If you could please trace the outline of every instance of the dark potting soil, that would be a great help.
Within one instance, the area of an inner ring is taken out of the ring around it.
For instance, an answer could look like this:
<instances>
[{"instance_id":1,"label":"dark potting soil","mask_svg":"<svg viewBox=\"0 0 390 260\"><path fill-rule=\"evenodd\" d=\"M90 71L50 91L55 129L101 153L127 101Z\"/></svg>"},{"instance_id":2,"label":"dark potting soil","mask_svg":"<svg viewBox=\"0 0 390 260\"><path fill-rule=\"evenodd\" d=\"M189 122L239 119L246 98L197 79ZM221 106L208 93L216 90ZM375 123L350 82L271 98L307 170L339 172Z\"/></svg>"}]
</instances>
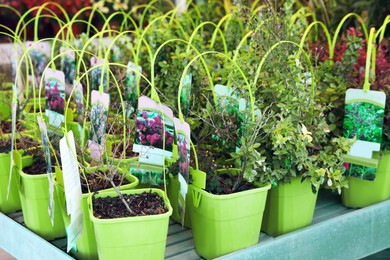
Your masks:
<instances>
[{"instance_id":1,"label":"dark potting soil","mask_svg":"<svg viewBox=\"0 0 390 260\"><path fill-rule=\"evenodd\" d=\"M98 170L96 173L86 174L87 180L87 182L86 181L83 175L80 175L80 179L82 188L82 193L88 193L87 183L88 182L89 187L91 192L95 192L106 189L111 188L112 188L112 186L109 180L106 179L102 176L109 176L109 172L105 172ZM117 173L113 176L113 181L115 185L115 186L119 186L129 184L131 183L126 179L124 175Z\"/></svg>"},{"instance_id":2,"label":"dark potting soil","mask_svg":"<svg viewBox=\"0 0 390 260\"><path fill-rule=\"evenodd\" d=\"M23 172L27 174L35 175L42 174L46 174L47 172L47 165L44 157L42 156L40 156L33 160L33 164L30 166L23 168ZM54 168L52 168L52 172L54 172Z\"/></svg>"},{"instance_id":3,"label":"dark potting soil","mask_svg":"<svg viewBox=\"0 0 390 260\"><path fill-rule=\"evenodd\" d=\"M229 174L215 174L212 176L208 175L207 177L206 184L206 191L207 191L213 194L220 195L229 194L238 192L252 189L257 188L253 183L250 183L244 180L241 181L235 190L233 190L234 185L237 180L237 176L233 176Z\"/></svg>"},{"instance_id":4,"label":"dark potting soil","mask_svg":"<svg viewBox=\"0 0 390 260\"><path fill-rule=\"evenodd\" d=\"M134 216L140 216L164 214L168 211L165 205L164 201L157 193L149 192L145 192L141 194L129 194L131 195L123 194L124 201L126 201L133 213L129 212L126 207L123 201L118 197L93 198L93 208L95 217L101 219L107 219L127 217Z\"/></svg>"},{"instance_id":5,"label":"dark potting soil","mask_svg":"<svg viewBox=\"0 0 390 260\"><path fill-rule=\"evenodd\" d=\"M40 145L37 141L29 137L23 136L21 137L16 139L15 144L18 149L20 149L24 150L30 148L35 148ZM7 153L11 151L11 139L9 138L7 139L0 139L0 153ZM30 153L35 153L32 151L30 151Z\"/></svg>"},{"instance_id":6,"label":"dark potting soil","mask_svg":"<svg viewBox=\"0 0 390 260\"><path fill-rule=\"evenodd\" d=\"M0 133L4 134L8 134L12 132L12 121L1 121L0 124ZM22 126L20 122L16 122L16 131L19 132L25 130L26 130L24 126Z\"/></svg>"},{"instance_id":7,"label":"dark potting soil","mask_svg":"<svg viewBox=\"0 0 390 260\"><path fill-rule=\"evenodd\" d=\"M114 158L122 158L124 155L124 145L125 144L121 143L120 144L112 146L112 151ZM126 143L126 147L125 151L126 157L124 158L131 158L137 156L137 154L133 152L132 147L133 149L133 144L131 143Z\"/></svg>"}]
</instances>

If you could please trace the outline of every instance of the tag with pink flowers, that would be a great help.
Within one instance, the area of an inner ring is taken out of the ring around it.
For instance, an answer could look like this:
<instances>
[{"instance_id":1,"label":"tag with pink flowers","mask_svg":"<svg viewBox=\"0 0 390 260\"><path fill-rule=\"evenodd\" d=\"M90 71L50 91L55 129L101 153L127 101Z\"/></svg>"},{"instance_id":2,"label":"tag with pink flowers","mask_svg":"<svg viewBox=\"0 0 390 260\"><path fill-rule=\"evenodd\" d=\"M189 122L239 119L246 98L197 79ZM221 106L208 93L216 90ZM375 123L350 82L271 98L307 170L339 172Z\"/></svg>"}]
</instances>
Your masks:
<instances>
[{"instance_id":1,"label":"tag with pink flowers","mask_svg":"<svg viewBox=\"0 0 390 260\"><path fill-rule=\"evenodd\" d=\"M145 96L141 96L138 101L138 109L136 123L136 133L133 147L133 151L139 154L139 161L145 163L156 165L164 165L164 158L172 158L172 152L174 140L174 131L173 114L172 110L165 105L158 103L151 99Z\"/></svg>"},{"instance_id":2,"label":"tag with pink flowers","mask_svg":"<svg viewBox=\"0 0 390 260\"><path fill-rule=\"evenodd\" d=\"M104 152L105 142L105 137L107 121L108 117L109 101L109 95L106 93L99 93L99 91L93 90L91 93L91 110L90 123L91 121L90 130L90 139L88 143L90 150L92 159L96 161L101 161L102 156Z\"/></svg>"},{"instance_id":3,"label":"tag with pink flowers","mask_svg":"<svg viewBox=\"0 0 390 260\"><path fill-rule=\"evenodd\" d=\"M182 220L182 224L184 224L185 206L185 202L186 196L188 189L189 173L190 155L190 127L188 123L184 122L180 122L180 120L174 117L174 123L176 131L176 141L178 149L178 178L180 185L180 194L178 203L179 209L179 213Z\"/></svg>"},{"instance_id":4,"label":"tag with pink flowers","mask_svg":"<svg viewBox=\"0 0 390 260\"><path fill-rule=\"evenodd\" d=\"M61 71L50 69L45 70L45 79L46 101L46 106L45 113L49 120L49 125L56 127L56 128L61 126L61 123L63 123L65 118L64 115L65 86L65 77L63 72Z\"/></svg>"}]
</instances>

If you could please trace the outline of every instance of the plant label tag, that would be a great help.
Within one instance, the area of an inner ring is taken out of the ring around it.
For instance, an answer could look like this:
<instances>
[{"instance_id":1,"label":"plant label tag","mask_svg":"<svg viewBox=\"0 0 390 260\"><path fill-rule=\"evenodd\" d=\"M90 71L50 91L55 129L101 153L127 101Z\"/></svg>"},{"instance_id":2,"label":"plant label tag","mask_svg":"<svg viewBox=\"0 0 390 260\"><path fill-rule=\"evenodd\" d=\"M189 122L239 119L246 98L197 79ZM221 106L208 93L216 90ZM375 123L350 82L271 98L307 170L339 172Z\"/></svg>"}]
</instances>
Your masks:
<instances>
[{"instance_id":1,"label":"plant label tag","mask_svg":"<svg viewBox=\"0 0 390 260\"><path fill-rule=\"evenodd\" d=\"M185 204L186 196L188 189L189 175L190 153L190 128L189 124L185 122L181 123L178 118L174 118L174 122L176 133L176 140L178 151L178 161L179 171L178 178L180 185L180 192L178 204L179 208L179 213L182 219L182 225L184 225L185 208Z\"/></svg>"},{"instance_id":2,"label":"plant label tag","mask_svg":"<svg viewBox=\"0 0 390 260\"><path fill-rule=\"evenodd\" d=\"M61 69L63 72L65 76L65 83L66 87L69 89L69 93L71 91L72 85L75 79L75 74L76 60L75 52L73 49L65 47L61 47L60 49L61 59Z\"/></svg>"},{"instance_id":3,"label":"plant label tag","mask_svg":"<svg viewBox=\"0 0 390 260\"><path fill-rule=\"evenodd\" d=\"M46 106L45 113L49 120L49 125L53 126L57 128L61 126L61 125L65 120L64 112L65 90L65 77L63 71L53 70L48 68L45 73L45 79L46 101Z\"/></svg>"},{"instance_id":4,"label":"plant label tag","mask_svg":"<svg viewBox=\"0 0 390 260\"><path fill-rule=\"evenodd\" d=\"M37 42L32 41L28 41L24 44L30 56L33 67L31 68L29 63L27 62L26 62L28 69L29 74L38 77L37 79L38 81L40 76L41 77L50 59L51 48L51 44L47 41Z\"/></svg>"},{"instance_id":5,"label":"plant label tag","mask_svg":"<svg viewBox=\"0 0 390 260\"><path fill-rule=\"evenodd\" d=\"M344 158L347 163L350 163L347 170L347 175L367 180L374 180L376 175L376 171L378 160L372 158L373 152L380 151L380 147L382 139L382 133L383 129L385 105L386 97L385 93L377 91L366 91L358 89L348 89L346 93L345 109L344 126L344 136L351 139L356 138L356 142L352 146L349 153Z\"/></svg>"},{"instance_id":6,"label":"plant label tag","mask_svg":"<svg viewBox=\"0 0 390 260\"><path fill-rule=\"evenodd\" d=\"M190 105L191 92L192 82L192 73L187 73L183 81L183 86L180 95L180 101L183 107L183 114L187 117L189 113Z\"/></svg>"},{"instance_id":7,"label":"plant label tag","mask_svg":"<svg viewBox=\"0 0 390 260\"><path fill-rule=\"evenodd\" d=\"M127 65L126 75L125 88L125 104L126 114L129 119L133 114L136 108L137 100L139 93L138 87L140 80L140 75L142 72L142 67L138 66L134 63L130 61Z\"/></svg>"},{"instance_id":8,"label":"plant label tag","mask_svg":"<svg viewBox=\"0 0 390 260\"><path fill-rule=\"evenodd\" d=\"M78 129L80 133L81 140L84 140L82 128L83 123L84 119L84 103L83 88L81 83L76 83L76 81L74 81L73 84L75 87L74 94L77 111L77 121L79 125Z\"/></svg>"},{"instance_id":9,"label":"plant label tag","mask_svg":"<svg viewBox=\"0 0 390 260\"><path fill-rule=\"evenodd\" d=\"M108 85L107 74L102 75L103 71L103 68L105 60L101 58L98 58L93 56L90 61L91 65L91 67L96 67L91 70L91 82L92 90L98 90L101 85L102 85L105 92L108 92Z\"/></svg>"},{"instance_id":10,"label":"plant label tag","mask_svg":"<svg viewBox=\"0 0 390 260\"><path fill-rule=\"evenodd\" d=\"M135 176L139 179L139 183L149 185L159 186L163 186L164 184L164 178L163 173L164 171L162 166L151 165L149 164L138 162L134 162L130 164L130 173Z\"/></svg>"},{"instance_id":11,"label":"plant label tag","mask_svg":"<svg viewBox=\"0 0 390 260\"><path fill-rule=\"evenodd\" d=\"M136 121L136 133L133 148L133 152L139 153L139 161L144 163L164 166L164 159L166 158L171 159L172 155L174 139L174 131L173 114L172 110L163 104L157 103L153 100L145 96L141 96L138 101L138 109Z\"/></svg>"},{"instance_id":12,"label":"plant label tag","mask_svg":"<svg viewBox=\"0 0 390 260\"><path fill-rule=\"evenodd\" d=\"M13 169L13 168L15 164L13 156L14 156L14 151L13 153L14 148L14 144L16 128L17 105L18 101L17 99L18 95L18 90L15 84L13 84L12 87L13 92L12 103L12 113L11 111L12 119L11 139L10 164L10 175L8 183L6 200L7 199L8 200L11 184Z\"/></svg>"},{"instance_id":13,"label":"plant label tag","mask_svg":"<svg viewBox=\"0 0 390 260\"><path fill-rule=\"evenodd\" d=\"M72 131L69 131L60 141L60 150L64 183L64 187L67 207L67 211L68 215L70 215L80 211L80 204L82 196L80 177L74 138Z\"/></svg>"},{"instance_id":14,"label":"plant label tag","mask_svg":"<svg viewBox=\"0 0 390 260\"><path fill-rule=\"evenodd\" d=\"M108 117L109 101L109 95L105 93L99 93L99 91L93 90L91 93L91 116L90 123L91 121L90 130L90 136L89 147L91 151L91 157L96 161L101 161L101 158L104 152L105 142L105 137Z\"/></svg>"},{"instance_id":15,"label":"plant label tag","mask_svg":"<svg viewBox=\"0 0 390 260\"><path fill-rule=\"evenodd\" d=\"M71 214L71 221L69 225L66 229L67 233L67 252L68 252L75 246L77 241L80 237L82 235L83 227L83 215L81 211L80 210Z\"/></svg>"},{"instance_id":16,"label":"plant label tag","mask_svg":"<svg viewBox=\"0 0 390 260\"><path fill-rule=\"evenodd\" d=\"M49 139L47 133L47 128L45 123L43 119L39 116L37 116L37 120L39 128L41 134L42 146L44 153L46 163L47 167L47 174L49 186L49 204L48 211L51 221L52 225L54 225L54 185L52 177L52 166L50 152Z\"/></svg>"}]
</instances>

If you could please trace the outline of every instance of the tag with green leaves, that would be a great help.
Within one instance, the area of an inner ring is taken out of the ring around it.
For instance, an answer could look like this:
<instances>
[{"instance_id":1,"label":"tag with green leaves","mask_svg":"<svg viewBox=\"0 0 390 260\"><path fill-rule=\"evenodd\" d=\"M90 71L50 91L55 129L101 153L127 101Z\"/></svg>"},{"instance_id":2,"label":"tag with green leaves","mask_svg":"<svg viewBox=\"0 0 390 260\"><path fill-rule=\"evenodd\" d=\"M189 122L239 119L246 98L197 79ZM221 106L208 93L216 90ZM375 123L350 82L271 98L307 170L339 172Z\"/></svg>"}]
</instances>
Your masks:
<instances>
[{"instance_id":1,"label":"tag with green leaves","mask_svg":"<svg viewBox=\"0 0 390 260\"><path fill-rule=\"evenodd\" d=\"M344 136L351 139L356 138L356 142L352 146L350 151L345 157L346 167L347 169L346 174L352 177L356 177L366 180L374 180L376 176L376 169L379 161L373 158L373 152L380 151L380 147L382 139L382 132L384 120L384 116L386 96L385 93L377 91L366 91L358 89L348 89L346 93L345 109L344 126Z\"/></svg>"},{"instance_id":2,"label":"tag with green leaves","mask_svg":"<svg viewBox=\"0 0 390 260\"><path fill-rule=\"evenodd\" d=\"M61 71L50 69L48 68L45 73L45 79L46 101L46 106L45 113L49 120L49 125L57 128L61 126L65 119L64 112L65 88L65 77L63 72Z\"/></svg>"},{"instance_id":3,"label":"tag with green leaves","mask_svg":"<svg viewBox=\"0 0 390 260\"><path fill-rule=\"evenodd\" d=\"M90 130L90 139L88 143L90 150L92 159L96 161L101 161L103 153L104 153L106 129L108 117L109 103L109 95L105 93L99 93L99 91L93 90L91 93L91 107Z\"/></svg>"},{"instance_id":4,"label":"tag with green leaves","mask_svg":"<svg viewBox=\"0 0 390 260\"><path fill-rule=\"evenodd\" d=\"M105 92L109 91L108 90L108 85L107 74L102 75L103 71L102 63L103 64L104 63L104 59L95 57L93 56L90 61L91 67L96 67L91 70L91 84L92 90L98 90L101 85L102 85Z\"/></svg>"},{"instance_id":5,"label":"tag with green leaves","mask_svg":"<svg viewBox=\"0 0 390 260\"><path fill-rule=\"evenodd\" d=\"M145 96L141 96L138 101L138 109L136 121L136 133L133 147L133 151L139 154L139 161L144 163L163 166L165 158L171 159L172 155L174 140L174 131L173 114L172 110L165 105L158 103L151 99Z\"/></svg>"},{"instance_id":6,"label":"tag with green leaves","mask_svg":"<svg viewBox=\"0 0 390 260\"><path fill-rule=\"evenodd\" d=\"M41 77L50 59L51 47L50 43L46 41L40 42L26 41L25 46L28 50L31 60L33 67L31 68L28 64L29 70L28 69L29 75L33 74L37 77Z\"/></svg>"},{"instance_id":7,"label":"tag with green leaves","mask_svg":"<svg viewBox=\"0 0 390 260\"><path fill-rule=\"evenodd\" d=\"M164 171L162 166L153 165L145 163L137 162L135 162L130 164L130 173L138 178L139 182L139 183L143 184L156 186L160 186L160 187L164 185Z\"/></svg>"},{"instance_id":8,"label":"tag with green leaves","mask_svg":"<svg viewBox=\"0 0 390 260\"><path fill-rule=\"evenodd\" d=\"M190 105L191 92L192 82L192 75L193 74L189 73L185 76L183 83L183 87L180 94L180 101L182 105L183 114L187 117L189 113Z\"/></svg>"},{"instance_id":9,"label":"tag with green leaves","mask_svg":"<svg viewBox=\"0 0 390 260\"><path fill-rule=\"evenodd\" d=\"M81 83L78 83L74 82L73 84L75 87L74 94L77 111L77 121L79 125L79 129L80 135L81 137L83 133L82 128L84 117L84 103L83 88Z\"/></svg>"},{"instance_id":10,"label":"tag with green leaves","mask_svg":"<svg viewBox=\"0 0 390 260\"><path fill-rule=\"evenodd\" d=\"M68 85L73 85L73 81L75 80L75 74L76 60L75 51L70 48L62 47L60 48L61 58L61 69L64 73L65 77L65 84Z\"/></svg>"},{"instance_id":11,"label":"tag with green leaves","mask_svg":"<svg viewBox=\"0 0 390 260\"><path fill-rule=\"evenodd\" d=\"M125 104L126 114L129 119L132 116L135 111L137 103L137 99L139 95L138 87L140 80L140 75L142 72L142 67L138 66L134 63L130 61L127 65L126 75L125 88Z\"/></svg>"},{"instance_id":12,"label":"tag with green leaves","mask_svg":"<svg viewBox=\"0 0 390 260\"><path fill-rule=\"evenodd\" d=\"M185 208L185 204L186 196L188 189L189 176L190 154L190 128L189 124L185 122L180 122L179 118L174 118L175 129L176 133L176 141L178 149L178 159L177 163L178 169L178 178L180 185L180 191L178 204L179 208L179 213L181 217L182 223L184 225Z\"/></svg>"},{"instance_id":13,"label":"tag with green leaves","mask_svg":"<svg viewBox=\"0 0 390 260\"><path fill-rule=\"evenodd\" d=\"M46 163L47 167L47 174L49 186L49 204L48 211L52 225L54 225L54 185L52 177L52 167L50 151L49 138L48 139L47 129L46 125L43 119L39 116L37 116L37 120L39 128L41 135L42 146L44 153Z\"/></svg>"}]
</instances>

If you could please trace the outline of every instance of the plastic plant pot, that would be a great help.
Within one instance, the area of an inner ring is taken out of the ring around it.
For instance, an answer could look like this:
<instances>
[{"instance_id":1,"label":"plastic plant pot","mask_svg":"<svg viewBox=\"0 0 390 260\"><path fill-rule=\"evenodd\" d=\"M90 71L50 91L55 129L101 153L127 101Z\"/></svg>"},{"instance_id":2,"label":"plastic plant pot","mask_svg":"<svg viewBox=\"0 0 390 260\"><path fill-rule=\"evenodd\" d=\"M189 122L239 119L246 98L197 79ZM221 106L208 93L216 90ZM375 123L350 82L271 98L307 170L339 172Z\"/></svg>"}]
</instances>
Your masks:
<instances>
[{"instance_id":1,"label":"plastic plant pot","mask_svg":"<svg viewBox=\"0 0 390 260\"><path fill-rule=\"evenodd\" d=\"M176 222L182 225L182 221L179 210L179 205L180 183L177 176L173 176L175 177L169 179L169 183L167 189L167 194L171 204L173 210L171 218ZM184 222L184 226L188 228L191 228L191 218L190 216L191 212L192 200L191 193L187 191L186 200L186 204Z\"/></svg>"},{"instance_id":2,"label":"plastic plant pot","mask_svg":"<svg viewBox=\"0 0 390 260\"><path fill-rule=\"evenodd\" d=\"M275 237L283 234L288 233L307 226L312 223L318 192L314 194L311 188L311 182L307 181L302 182L300 177L291 178L291 183L281 183L269 191L267 202L264 214L264 218L262 226L262 231L266 232L269 235Z\"/></svg>"},{"instance_id":3,"label":"plastic plant pot","mask_svg":"<svg viewBox=\"0 0 390 260\"><path fill-rule=\"evenodd\" d=\"M226 195L214 195L193 185L189 185L189 190L192 194L193 204L191 215L191 219L193 235L196 252L203 257L207 259L211 259L238 250L251 246L258 243L263 214L267 196L267 192L271 186L269 185L263 187Z\"/></svg>"},{"instance_id":4,"label":"plastic plant pot","mask_svg":"<svg viewBox=\"0 0 390 260\"><path fill-rule=\"evenodd\" d=\"M347 207L354 208L360 208L364 207L389 199L390 195L390 152L383 152L380 157L379 153L374 153L373 157L379 160L375 181L364 180L352 177L348 178L349 180L349 188L344 188L342 191L342 204Z\"/></svg>"},{"instance_id":5,"label":"plastic plant pot","mask_svg":"<svg viewBox=\"0 0 390 260\"><path fill-rule=\"evenodd\" d=\"M82 233L80 237L76 243L76 247L72 249L72 252L77 258L89 260L90 259L98 259L98 254L93 223L90 218L88 211L88 205L87 200L90 194L83 194L81 204L81 211L83 215L83 229ZM58 195L59 201L61 207L61 211L65 226L69 226L71 220L69 215L67 214L65 193L63 187L54 179L55 188ZM118 187L122 190L132 189L138 185L138 180L134 175L127 174L127 179L131 183ZM104 190L106 191L113 191L113 188L109 189ZM89 171L90 171L95 168L90 168Z\"/></svg>"},{"instance_id":6,"label":"plastic plant pot","mask_svg":"<svg viewBox=\"0 0 390 260\"><path fill-rule=\"evenodd\" d=\"M47 240L52 240L56 238L64 237L66 234L65 228L61 213L58 197L54 192L54 225L52 225L48 212L49 198L49 185L47 173L35 175L26 174L22 171L19 171L20 179L19 191L25 225L35 233ZM61 170L56 166L56 174Z\"/></svg>"},{"instance_id":7,"label":"plastic plant pot","mask_svg":"<svg viewBox=\"0 0 390 260\"><path fill-rule=\"evenodd\" d=\"M90 217L94 225L99 258L100 260L111 259L119 260L124 259L164 259L169 222L169 218L172 213L172 209L165 192L159 189L137 189L122 191L123 194L139 194L145 192L155 192L164 199L165 204L168 209L166 213L157 215L141 216L112 219L99 219L94 216L92 208L92 194L88 199ZM105 197L107 196L116 197L118 194L114 191L102 192L95 196L100 197Z\"/></svg>"}]
</instances>

